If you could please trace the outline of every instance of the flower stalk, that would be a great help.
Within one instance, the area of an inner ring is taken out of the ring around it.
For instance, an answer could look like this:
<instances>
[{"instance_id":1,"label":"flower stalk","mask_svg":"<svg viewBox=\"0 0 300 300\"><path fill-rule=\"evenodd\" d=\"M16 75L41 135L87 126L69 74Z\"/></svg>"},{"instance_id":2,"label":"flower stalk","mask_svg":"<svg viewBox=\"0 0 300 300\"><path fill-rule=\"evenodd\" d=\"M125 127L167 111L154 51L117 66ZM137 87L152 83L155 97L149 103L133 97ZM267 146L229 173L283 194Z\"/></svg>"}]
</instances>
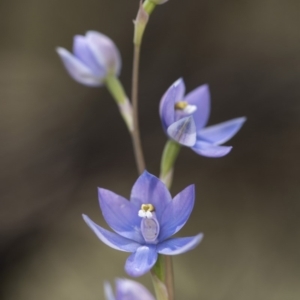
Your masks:
<instances>
[{"instance_id":1,"label":"flower stalk","mask_svg":"<svg viewBox=\"0 0 300 300\"><path fill-rule=\"evenodd\" d=\"M138 98L139 76L140 50L142 39L146 26L148 22L148 15L141 4L137 16L135 21L134 19L134 38L133 42L134 46L133 62L132 85L132 92L131 96L133 111L133 130L132 137L136 162L139 174L140 174L144 171L146 167L142 148L139 129L138 110Z\"/></svg>"},{"instance_id":2,"label":"flower stalk","mask_svg":"<svg viewBox=\"0 0 300 300\"><path fill-rule=\"evenodd\" d=\"M163 255L159 255L156 263L153 268L152 267L151 274L152 280L157 298L157 300L174 300L174 296L173 267L172 258L169 256Z\"/></svg>"},{"instance_id":3,"label":"flower stalk","mask_svg":"<svg viewBox=\"0 0 300 300\"><path fill-rule=\"evenodd\" d=\"M146 12L150 15L152 13L156 6L156 2L155 4L154 2L150 0L146 0L143 4L143 6Z\"/></svg>"},{"instance_id":4,"label":"flower stalk","mask_svg":"<svg viewBox=\"0 0 300 300\"><path fill-rule=\"evenodd\" d=\"M143 4L141 4L135 21L134 22L135 27L133 44L134 44L133 70L132 79L132 97L134 130L132 135L137 165L140 174L144 171L145 165L140 137L138 119L138 85L139 73L140 51L143 37L147 24L149 20L149 16L153 11L157 4L150 0L146 0ZM152 279L157 299L158 300L174 300L173 274L172 261L170 257L159 255L157 262L151 271ZM171 184L172 176L166 176L173 170L167 166L162 170L166 171L163 174L165 179L170 178L168 186ZM177 156L175 151L176 146L169 145L168 149L174 152L175 160ZM166 156L164 160L168 160Z\"/></svg>"},{"instance_id":5,"label":"flower stalk","mask_svg":"<svg viewBox=\"0 0 300 300\"><path fill-rule=\"evenodd\" d=\"M133 131L133 126L132 109L131 104L127 96L121 83L117 77L113 75L108 75L105 79L104 81L108 90L116 102L119 107L120 112L125 122L130 133L134 132Z\"/></svg>"},{"instance_id":6,"label":"flower stalk","mask_svg":"<svg viewBox=\"0 0 300 300\"><path fill-rule=\"evenodd\" d=\"M151 276L157 300L168 300L170 299L168 293L168 291L165 284L164 285L165 277L165 266L164 257L160 254L156 263L152 269L151 272Z\"/></svg>"},{"instance_id":7,"label":"flower stalk","mask_svg":"<svg viewBox=\"0 0 300 300\"><path fill-rule=\"evenodd\" d=\"M169 189L171 188L173 177L173 168L181 148L181 145L174 141L169 139L166 144L163 153L161 163L161 169L160 178ZM168 292L168 300L174 299L174 282L173 267L172 258L169 256L163 256L163 262L159 261L156 263L162 265L161 268L164 268L164 276L162 280L165 284Z\"/></svg>"},{"instance_id":8,"label":"flower stalk","mask_svg":"<svg viewBox=\"0 0 300 300\"><path fill-rule=\"evenodd\" d=\"M164 182L166 186L170 189L171 185L172 185L173 173L173 168L181 148L180 144L170 139L167 142L163 151L161 162L161 168L160 179Z\"/></svg>"}]
</instances>

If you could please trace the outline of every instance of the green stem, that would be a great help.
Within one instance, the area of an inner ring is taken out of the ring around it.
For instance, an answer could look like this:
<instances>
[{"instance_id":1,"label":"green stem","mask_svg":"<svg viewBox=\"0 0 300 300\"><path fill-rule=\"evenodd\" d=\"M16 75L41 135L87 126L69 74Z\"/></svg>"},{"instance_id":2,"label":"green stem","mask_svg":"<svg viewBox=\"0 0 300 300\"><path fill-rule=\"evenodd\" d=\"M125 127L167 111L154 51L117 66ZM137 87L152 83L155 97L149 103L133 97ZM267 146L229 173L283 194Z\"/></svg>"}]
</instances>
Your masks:
<instances>
[{"instance_id":1,"label":"green stem","mask_svg":"<svg viewBox=\"0 0 300 300\"><path fill-rule=\"evenodd\" d=\"M143 6L146 12L150 15L152 13L156 6L157 5L150 0L146 0L143 4Z\"/></svg>"},{"instance_id":2,"label":"green stem","mask_svg":"<svg viewBox=\"0 0 300 300\"><path fill-rule=\"evenodd\" d=\"M170 300L167 289L165 282L165 274L166 270L165 265L165 260L163 255L159 255L156 263L152 269L151 271L151 275L154 288L157 299L158 300Z\"/></svg>"},{"instance_id":3,"label":"green stem","mask_svg":"<svg viewBox=\"0 0 300 300\"><path fill-rule=\"evenodd\" d=\"M105 80L106 86L118 104L122 104L127 100L127 96L121 83L118 78L114 75L108 75Z\"/></svg>"},{"instance_id":4,"label":"green stem","mask_svg":"<svg viewBox=\"0 0 300 300\"><path fill-rule=\"evenodd\" d=\"M161 168L160 179L164 182L166 186L170 189L172 183L173 175L173 168L181 148L181 145L176 142L172 140L168 140L164 148L161 161Z\"/></svg>"},{"instance_id":5,"label":"green stem","mask_svg":"<svg viewBox=\"0 0 300 300\"><path fill-rule=\"evenodd\" d=\"M136 19L134 23L135 24L134 39L134 54L133 65L132 88L133 119L134 127L133 136L133 142L135 146L135 155L139 172L140 174L145 168L145 163L144 161L139 132L138 117L138 90L139 68L140 52L143 36L148 22L149 16L157 5L150 0L146 0L140 8ZM151 271L152 279L157 299L158 300L174 300L173 276L172 265L172 261L170 257L159 255L157 262Z\"/></svg>"},{"instance_id":6,"label":"green stem","mask_svg":"<svg viewBox=\"0 0 300 300\"><path fill-rule=\"evenodd\" d=\"M174 165L180 151L181 147L178 143L172 140L168 140L164 148L161 161L161 168L160 179L164 182L166 186L170 189L172 183L173 175L173 171ZM172 258L169 256L164 256L164 260L163 265L165 271L163 280L166 286L168 293L168 300L174 300L174 284L173 267Z\"/></svg>"},{"instance_id":7,"label":"green stem","mask_svg":"<svg viewBox=\"0 0 300 300\"><path fill-rule=\"evenodd\" d=\"M138 111L138 84L139 72L140 50L140 46L135 44L134 49L133 67L132 82L132 95L133 117L133 130L132 137L134 148L134 152L137 166L139 174L140 174L144 171L146 167L141 143L139 128Z\"/></svg>"},{"instance_id":8,"label":"green stem","mask_svg":"<svg viewBox=\"0 0 300 300\"><path fill-rule=\"evenodd\" d=\"M112 96L115 100L119 108L121 114L125 122L130 133L132 134L133 130L133 125L132 108L129 100L127 96L121 83L117 77L113 75L108 75L105 80L105 83L107 88Z\"/></svg>"}]
</instances>

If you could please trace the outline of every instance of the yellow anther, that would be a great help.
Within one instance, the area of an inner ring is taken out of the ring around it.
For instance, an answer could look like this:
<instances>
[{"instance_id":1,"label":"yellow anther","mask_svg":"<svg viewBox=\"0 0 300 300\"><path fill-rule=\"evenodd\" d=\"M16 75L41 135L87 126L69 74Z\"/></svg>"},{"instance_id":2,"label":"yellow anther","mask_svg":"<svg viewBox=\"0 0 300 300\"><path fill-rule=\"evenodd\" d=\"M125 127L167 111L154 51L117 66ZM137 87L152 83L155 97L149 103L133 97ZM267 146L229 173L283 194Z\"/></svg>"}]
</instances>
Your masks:
<instances>
[{"instance_id":1,"label":"yellow anther","mask_svg":"<svg viewBox=\"0 0 300 300\"><path fill-rule=\"evenodd\" d=\"M141 209L142 210L145 212L149 211L150 212L156 211L155 210L155 209L153 205L151 204L142 204Z\"/></svg>"},{"instance_id":2,"label":"yellow anther","mask_svg":"<svg viewBox=\"0 0 300 300\"><path fill-rule=\"evenodd\" d=\"M189 104L185 101L180 101L176 103L175 104L175 109L178 110L184 110L188 105Z\"/></svg>"}]
</instances>

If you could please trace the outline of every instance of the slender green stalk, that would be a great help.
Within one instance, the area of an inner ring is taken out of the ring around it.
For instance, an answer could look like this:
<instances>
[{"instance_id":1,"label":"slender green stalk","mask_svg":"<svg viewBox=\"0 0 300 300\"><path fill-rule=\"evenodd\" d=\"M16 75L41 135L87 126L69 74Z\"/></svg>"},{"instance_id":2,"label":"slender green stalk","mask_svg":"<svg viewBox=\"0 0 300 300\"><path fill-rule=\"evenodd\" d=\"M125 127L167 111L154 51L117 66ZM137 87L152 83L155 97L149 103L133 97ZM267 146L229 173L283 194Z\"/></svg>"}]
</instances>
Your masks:
<instances>
[{"instance_id":1,"label":"slender green stalk","mask_svg":"<svg viewBox=\"0 0 300 300\"><path fill-rule=\"evenodd\" d=\"M163 281L160 280L157 276L157 275L151 272L151 275L154 288L157 300L168 300L170 299L168 295L168 290L167 292L166 286Z\"/></svg>"},{"instance_id":2,"label":"slender green stalk","mask_svg":"<svg viewBox=\"0 0 300 300\"><path fill-rule=\"evenodd\" d=\"M141 173L145 168L145 164L141 145L138 120L138 86L139 72L140 50L145 29L148 22L149 16L157 5L150 0L146 0L140 8L137 17L135 21L134 44L133 72L132 79L132 99L131 97L133 108L133 120L134 130L132 135L133 139L136 160L139 173ZM172 265L172 261L170 257L163 256L159 255L157 262L151 271L152 279L157 299L158 300L174 300L173 274Z\"/></svg>"},{"instance_id":3,"label":"slender green stalk","mask_svg":"<svg viewBox=\"0 0 300 300\"><path fill-rule=\"evenodd\" d=\"M167 289L167 285L165 284L166 276L166 270L165 257L167 256L159 255L156 263L152 269L151 272L152 281L153 283L157 299L158 300L168 300L170 299L168 290Z\"/></svg>"},{"instance_id":4,"label":"slender green stalk","mask_svg":"<svg viewBox=\"0 0 300 300\"><path fill-rule=\"evenodd\" d=\"M110 75L106 77L105 82L107 88L112 96L115 100L119 108L121 114L125 122L130 133L132 134L133 130L133 126L132 109L131 104L127 96L121 83L117 77L115 76Z\"/></svg>"},{"instance_id":5,"label":"slender green stalk","mask_svg":"<svg viewBox=\"0 0 300 300\"><path fill-rule=\"evenodd\" d=\"M168 140L164 148L162 156L161 165L161 169L160 178L166 185L170 189L172 184L173 174L173 168L181 148L180 144L172 140ZM165 275L164 282L167 288L169 300L174 299L174 282L173 267L172 258L169 256L164 256L164 261Z\"/></svg>"},{"instance_id":6,"label":"slender green stalk","mask_svg":"<svg viewBox=\"0 0 300 300\"><path fill-rule=\"evenodd\" d=\"M174 295L174 277L173 266L172 257L170 256L164 256L165 264L165 270L166 274L164 282L166 286L168 293L168 300L174 300L175 296Z\"/></svg>"},{"instance_id":7,"label":"slender green stalk","mask_svg":"<svg viewBox=\"0 0 300 300\"><path fill-rule=\"evenodd\" d=\"M172 186L173 172L173 168L181 148L180 144L172 140L168 140L164 148L161 161L161 169L160 178L166 185L170 190L171 184Z\"/></svg>"},{"instance_id":8,"label":"slender green stalk","mask_svg":"<svg viewBox=\"0 0 300 300\"><path fill-rule=\"evenodd\" d=\"M143 4L143 6L146 12L150 15L152 13L156 6L157 5L150 0L146 0Z\"/></svg>"},{"instance_id":9,"label":"slender green stalk","mask_svg":"<svg viewBox=\"0 0 300 300\"><path fill-rule=\"evenodd\" d=\"M133 117L133 132L132 137L136 162L139 174L141 174L145 169L145 162L142 148L139 129L138 110L138 84L139 72L140 50L140 45L135 45L134 48L133 69L132 82L132 95Z\"/></svg>"}]
</instances>

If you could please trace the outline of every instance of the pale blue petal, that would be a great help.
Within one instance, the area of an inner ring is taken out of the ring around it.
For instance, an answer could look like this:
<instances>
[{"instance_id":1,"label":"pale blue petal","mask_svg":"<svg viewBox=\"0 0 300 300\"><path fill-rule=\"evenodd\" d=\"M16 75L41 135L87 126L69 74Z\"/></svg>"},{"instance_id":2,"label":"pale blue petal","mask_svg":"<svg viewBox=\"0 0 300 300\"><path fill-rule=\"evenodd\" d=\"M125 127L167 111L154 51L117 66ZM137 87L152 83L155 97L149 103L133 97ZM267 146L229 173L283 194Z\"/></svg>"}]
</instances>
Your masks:
<instances>
[{"instance_id":1,"label":"pale blue petal","mask_svg":"<svg viewBox=\"0 0 300 300\"><path fill-rule=\"evenodd\" d=\"M93 72L86 66L68 51L66 49L58 47L56 50L69 74L73 79L80 83L85 85L94 87L101 86L103 78L102 78L95 76Z\"/></svg>"},{"instance_id":2,"label":"pale blue petal","mask_svg":"<svg viewBox=\"0 0 300 300\"><path fill-rule=\"evenodd\" d=\"M240 129L246 120L244 116L239 118L233 119L219 124L207 127L203 129L198 132L198 138L213 144L218 145L222 144L226 142L232 138Z\"/></svg>"},{"instance_id":3,"label":"pale blue petal","mask_svg":"<svg viewBox=\"0 0 300 300\"><path fill-rule=\"evenodd\" d=\"M100 65L91 51L87 42L87 40L84 36L78 35L77 34L74 38L73 47L73 52L76 57L91 70L92 70L93 74L98 77L105 77L106 75L106 71L104 67Z\"/></svg>"},{"instance_id":4,"label":"pale blue petal","mask_svg":"<svg viewBox=\"0 0 300 300\"><path fill-rule=\"evenodd\" d=\"M209 86L205 84L200 86L189 93L185 96L184 101L188 102L189 104L197 106L197 110L193 113L193 117L195 122L197 131L198 131L205 126L209 118L210 112L210 95Z\"/></svg>"},{"instance_id":5,"label":"pale blue petal","mask_svg":"<svg viewBox=\"0 0 300 300\"><path fill-rule=\"evenodd\" d=\"M155 299L145 287L141 284L135 281L127 279L118 279L116 280L117 300L155 300Z\"/></svg>"},{"instance_id":6,"label":"pale blue petal","mask_svg":"<svg viewBox=\"0 0 300 300\"><path fill-rule=\"evenodd\" d=\"M113 291L110 284L108 282L104 282L104 293L106 300L116 300L115 296L114 295Z\"/></svg>"},{"instance_id":7,"label":"pale blue petal","mask_svg":"<svg viewBox=\"0 0 300 300\"><path fill-rule=\"evenodd\" d=\"M159 223L161 220L161 216L166 206L172 199L169 191L163 182L155 176L151 174L146 171L144 171L142 175L138 178L133 187L131 193L130 201L140 210L142 204L152 204L155 208L156 216Z\"/></svg>"},{"instance_id":8,"label":"pale blue petal","mask_svg":"<svg viewBox=\"0 0 300 300\"><path fill-rule=\"evenodd\" d=\"M157 260L158 255L156 251L156 246L152 245L149 245L145 246L140 246L135 252L130 255L126 261L125 268L125 270L129 276L136 277L141 276L148 272L153 267Z\"/></svg>"},{"instance_id":9,"label":"pale blue petal","mask_svg":"<svg viewBox=\"0 0 300 300\"><path fill-rule=\"evenodd\" d=\"M165 131L167 131L167 129L171 124L175 122L175 103L178 101L183 100L184 95L185 91L185 86L184 82L182 78L180 78L174 83L173 83L165 93L162 98L160 102L160 106L159 113L160 111L160 116L164 130Z\"/></svg>"},{"instance_id":10,"label":"pale blue petal","mask_svg":"<svg viewBox=\"0 0 300 300\"><path fill-rule=\"evenodd\" d=\"M126 238L131 239L139 243L145 242L141 234L140 229L141 218L138 215L139 208L137 208L134 204L130 202L126 199L110 191L105 189L99 188L98 193L99 201L102 213L104 218L110 227L119 234Z\"/></svg>"},{"instance_id":11,"label":"pale blue petal","mask_svg":"<svg viewBox=\"0 0 300 300\"><path fill-rule=\"evenodd\" d=\"M184 145L185 146L191 147L195 145L197 135L196 134L196 128L194 120L192 116L191 116L180 119L168 127L167 132L169 136L180 144Z\"/></svg>"},{"instance_id":12,"label":"pale blue petal","mask_svg":"<svg viewBox=\"0 0 300 300\"><path fill-rule=\"evenodd\" d=\"M226 155L231 151L232 147L230 146L219 146L215 145L205 142L202 141L198 139L194 147L191 148L192 150L198 154L203 156L216 158L218 157L222 157Z\"/></svg>"},{"instance_id":13,"label":"pale blue petal","mask_svg":"<svg viewBox=\"0 0 300 300\"><path fill-rule=\"evenodd\" d=\"M173 85L174 86L176 87L177 91L175 97L175 102L182 101L183 101L185 93L185 84L183 78L180 78L174 82Z\"/></svg>"},{"instance_id":14,"label":"pale blue petal","mask_svg":"<svg viewBox=\"0 0 300 300\"><path fill-rule=\"evenodd\" d=\"M141 245L129 239L123 237L115 233L109 231L101 227L92 221L88 216L84 215L83 214L83 219L87 224L93 231L101 241L110 247L114 249L126 252L135 252L140 246Z\"/></svg>"},{"instance_id":15,"label":"pale blue petal","mask_svg":"<svg viewBox=\"0 0 300 300\"><path fill-rule=\"evenodd\" d=\"M88 31L86 34L88 44L99 64L106 67L107 71L114 74L119 75L121 68L121 57L119 51L113 41L105 35L100 33L96 31Z\"/></svg>"},{"instance_id":16,"label":"pale blue petal","mask_svg":"<svg viewBox=\"0 0 300 300\"><path fill-rule=\"evenodd\" d=\"M165 209L162 216L162 220L160 226L160 233L158 237L159 241L163 241L179 231L183 227L187 221L192 211L194 205L195 195L195 185L190 185L174 197L174 198L168 205Z\"/></svg>"},{"instance_id":17,"label":"pale blue petal","mask_svg":"<svg viewBox=\"0 0 300 300\"><path fill-rule=\"evenodd\" d=\"M200 243L203 238L203 234L201 233L193 237L176 238L167 240L157 245L157 252L161 254L170 255L175 255L184 253L193 249Z\"/></svg>"}]
</instances>

